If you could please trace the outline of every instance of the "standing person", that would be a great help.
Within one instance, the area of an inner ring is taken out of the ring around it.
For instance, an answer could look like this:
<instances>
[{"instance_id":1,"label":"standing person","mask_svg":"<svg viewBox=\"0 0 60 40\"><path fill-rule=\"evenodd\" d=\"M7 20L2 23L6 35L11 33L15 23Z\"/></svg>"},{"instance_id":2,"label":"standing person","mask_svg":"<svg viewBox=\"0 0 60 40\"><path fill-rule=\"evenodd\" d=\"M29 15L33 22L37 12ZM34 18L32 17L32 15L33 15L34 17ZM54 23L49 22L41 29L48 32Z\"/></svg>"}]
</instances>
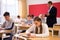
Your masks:
<instances>
[{"instance_id":1,"label":"standing person","mask_svg":"<svg viewBox=\"0 0 60 40\"><path fill-rule=\"evenodd\" d=\"M3 16L4 16L5 20L5 21L2 26L3 30L12 30L14 26L14 22L13 21L10 17L10 13L9 12L5 12ZM6 35L10 35L10 39L9 37L8 40L12 40L12 32L10 33L6 33ZM1 40L1 37L0 39ZM7 40L7 39L6 38L6 40Z\"/></svg>"},{"instance_id":2,"label":"standing person","mask_svg":"<svg viewBox=\"0 0 60 40\"><path fill-rule=\"evenodd\" d=\"M38 17L35 17L34 19L34 23L26 32L26 34L30 37L48 37L49 36L49 32L47 24L41 22L43 21Z\"/></svg>"},{"instance_id":3,"label":"standing person","mask_svg":"<svg viewBox=\"0 0 60 40\"><path fill-rule=\"evenodd\" d=\"M46 14L47 20L46 18L46 22L48 26L49 27L53 27L53 25L57 23L57 18L56 20L57 12L57 8L53 6L52 1L49 1L48 4L49 7L48 14Z\"/></svg>"}]
</instances>

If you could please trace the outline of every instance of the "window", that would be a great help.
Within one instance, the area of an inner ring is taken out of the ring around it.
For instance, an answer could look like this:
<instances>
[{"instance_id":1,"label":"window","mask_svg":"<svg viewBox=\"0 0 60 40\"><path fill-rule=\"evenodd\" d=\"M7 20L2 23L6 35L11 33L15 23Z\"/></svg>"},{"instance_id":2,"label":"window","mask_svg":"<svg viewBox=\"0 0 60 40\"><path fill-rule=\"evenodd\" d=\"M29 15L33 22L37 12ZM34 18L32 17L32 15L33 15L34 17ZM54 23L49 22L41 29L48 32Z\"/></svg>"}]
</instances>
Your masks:
<instances>
[{"instance_id":1,"label":"window","mask_svg":"<svg viewBox=\"0 0 60 40\"><path fill-rule=\"evenodd\" d=\"M2 22L4 21L3 18L4 20L3 16L4 12L7 12L5 11L10 12L10 16L13 18L15 18L18 14L18 0L0 0L0 6L1 4L0 9L0 13L1 11L0 16L0 22Z\"/></svg>"}]
</instances>

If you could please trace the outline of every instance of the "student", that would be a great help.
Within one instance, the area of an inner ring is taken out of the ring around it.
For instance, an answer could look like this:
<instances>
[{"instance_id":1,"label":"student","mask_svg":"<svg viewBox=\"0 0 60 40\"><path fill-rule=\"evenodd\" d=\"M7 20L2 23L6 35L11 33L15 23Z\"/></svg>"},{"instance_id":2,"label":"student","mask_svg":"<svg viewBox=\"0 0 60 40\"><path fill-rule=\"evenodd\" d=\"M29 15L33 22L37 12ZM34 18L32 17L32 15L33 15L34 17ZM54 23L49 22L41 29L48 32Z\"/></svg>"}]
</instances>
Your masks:
<instances>
[{"instance_id":1,"label":"student","mask_svg":"<svg viewBox=\"0 0 60 40\"><path fill-rule=\"evenodd\" d=\"M23 25L25 25L26 21L26 19L22 17L20 20L20 23Z\"/></svg>"},{"instance_id":2,"label":"student","mask_svg":"<svg viewBox=\"0 0 60 40\"><path fill-rule=\"evenodd\" d=\"M32 19L34 19L34 15L30 15L32 16Z\"/></svg>"},{"instance_id":3,"label":"student","mask_svg":"<svg viewBox=\"0 0 60 40\"><path fill-rule=\"evenodd\" d=\"M39 16L40 19L41 17L42 23L46 23L45 20L45 15L41 14Z\"/></svg>"},{"instance_id":4,"label":"student","mask_svg":"<svg viewBox=\"0 0 60 40\"><path fill-rule=\"evenodd\" d=\"M14 23L13 20L10 18L10 13L9 12L5 12L4 15L3 15L6 21L3 23L2 28L3 28L3 30L12 30L13 29ZM8 40L12 40L12 32L11 33L6 33L6 35L10 35L10 38ZM0 39L0 40L2 40ZM6 40L7 40L7 39Z\"/></svg>"},{"instance_id":5,"label":"student","mask_svg":"<svg viewBox=\"0 0 60 40\"><path fill-rule=\"evenodd\" d=\"M21 19L19 15L18 15L15 21L15 23L20 23L21 21Z\"/></svg>"},{"instance_id":6,"label":"student","mask_svg":"<svg viewBox=\"0 0 60 40\"><path fill-rule=\"evenodd\" d=\"M31 25L32 25L33 22L32 17L33 16L29 15L28 14L26 24Z\"/></svg>"},{"instance_id":7,"label":"student","mask_svg":"<svg viewBox=\"0 0 60 40\"><path fill-rule=\"evenodd\" d=\"M41 19L39 17L35 17L34 20L34 25L31 26L26 32L26 34L30 37L48 37L49 35L48 26L47 25L42 23Z\"/></svg>"}]
</instances>

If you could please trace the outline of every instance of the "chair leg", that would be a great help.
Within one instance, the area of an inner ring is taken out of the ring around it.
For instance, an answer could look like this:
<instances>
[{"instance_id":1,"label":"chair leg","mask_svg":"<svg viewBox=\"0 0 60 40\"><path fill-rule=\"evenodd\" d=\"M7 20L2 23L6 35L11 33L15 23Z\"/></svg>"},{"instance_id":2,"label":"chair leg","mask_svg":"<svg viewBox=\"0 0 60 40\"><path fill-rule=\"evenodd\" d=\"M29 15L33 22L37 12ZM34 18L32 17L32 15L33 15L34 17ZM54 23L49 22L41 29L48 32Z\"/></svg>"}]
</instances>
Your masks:
<instances>
[{"instance_id":1,"label":"chair leg","mask_svg":"<svg viewBox=\"0 0 60 40\"><path fill-rule=\"evenodd\" d=\"M3 36L2 39L3 40L4 40Z\"/></svg>"},{"instance_id":2,"label":"chair leg","mask_svg":"<svg viewBox=\"0 0 60 40\"><path fill-rule=\"evenodd\" d=\"M53 29L52 31L52 37L54 34Z\"/></svg>"},{"instance_id":3,"label":"chair leg","mask_svg":"<svg viewBox=\"0 0 60 40\"><path fill-rule=\"evenodd\" d=\"M12 40L14 40L14 36L13 35Z\"/></svg>"},{"instance_id":4,"label":"chair leg","mask_svg":"<svg viewBox=\"0 0 60 40\"><path fill-rule=\"evenodd\" d=\"M59 34L58 34L60 38L60 29L59 31Z\"/></svg>"}]
</instances>

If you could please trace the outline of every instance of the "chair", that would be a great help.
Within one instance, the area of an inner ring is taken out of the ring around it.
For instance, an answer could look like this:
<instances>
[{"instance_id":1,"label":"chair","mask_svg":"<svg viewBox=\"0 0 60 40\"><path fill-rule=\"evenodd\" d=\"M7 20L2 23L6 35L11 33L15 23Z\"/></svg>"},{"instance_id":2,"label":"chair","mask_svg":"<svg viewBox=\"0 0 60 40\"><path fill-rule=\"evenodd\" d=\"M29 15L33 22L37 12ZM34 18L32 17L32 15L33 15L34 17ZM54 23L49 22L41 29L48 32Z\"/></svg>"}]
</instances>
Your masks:
<instances>
[{"instance_id":1,"label":"chair","mask_svg":"<svg viewBox=\"0 0 60 40\"><path fill-rule=\"evenodd\" d=\"M49 28L50 31L52 31L52 35L53 37L56 33L59 37L60 35L60 25L54 25L53 28ZM55 33L55 31L56 31L56 32Z\"/></svg>"},{"instance_id":2,"label":"chair","mask_svg":"<svg viewBox=\"0 0 60 40\"><path fill-rule=\"evenodd\" d=\"M10 37L10 35L6 36L8 35L4 34L2 36L2 40L4 40L4 38L6 38Z\"/></svg>"}]
</instances>

